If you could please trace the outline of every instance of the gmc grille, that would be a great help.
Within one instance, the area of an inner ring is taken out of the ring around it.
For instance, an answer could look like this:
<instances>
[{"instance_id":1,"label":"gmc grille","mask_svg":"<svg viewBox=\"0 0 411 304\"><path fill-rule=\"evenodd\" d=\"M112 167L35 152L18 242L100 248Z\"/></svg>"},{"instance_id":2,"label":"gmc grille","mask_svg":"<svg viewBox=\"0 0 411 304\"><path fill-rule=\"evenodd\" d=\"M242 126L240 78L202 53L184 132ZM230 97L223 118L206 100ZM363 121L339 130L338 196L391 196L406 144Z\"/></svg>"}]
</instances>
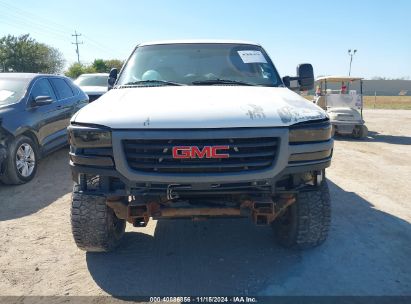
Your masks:
<instances>
[{"instance_id":1,"label":"gmc grille","mask_svg":"<svg viewBox=\"0 0 411 304\"><path fill-rule=\"evenodd\" d=\"M147 139L122 140L123 146L128 166L135 170L147 172L170 173L209 173L232 172L261 170L272 166L276 156L279 143L279 139L275 137L262 137L258 138L239 138L217 139L157 139L153 140ZM212 159L208 158L178 159L174 159L172 153L172 148L176 146L196 146L201 149L206 146L218 146L230 146L230 148L223 153L229 153L229 158Z\"/></svg>"}]
</instances>

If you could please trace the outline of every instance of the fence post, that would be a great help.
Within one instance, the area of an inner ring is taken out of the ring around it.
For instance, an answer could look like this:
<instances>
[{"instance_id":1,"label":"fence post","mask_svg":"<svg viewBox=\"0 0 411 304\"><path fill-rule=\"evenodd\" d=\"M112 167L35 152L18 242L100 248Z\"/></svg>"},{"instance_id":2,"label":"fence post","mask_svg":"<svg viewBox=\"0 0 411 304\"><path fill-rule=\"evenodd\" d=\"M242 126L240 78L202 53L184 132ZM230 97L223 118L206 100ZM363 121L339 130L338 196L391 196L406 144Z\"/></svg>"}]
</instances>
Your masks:
<instances>
[{"instance_id":1,"label":"fence post","mask_svg":"<svg viewBox=\"0 0 411 304\"><path fill-rule=\"evenodd\" d=\"M376 92L375 90L375 94L374 98L375 96L374 101L374 110L376 107L376 103L377 97Z\"/></svg>"}]
</instances>

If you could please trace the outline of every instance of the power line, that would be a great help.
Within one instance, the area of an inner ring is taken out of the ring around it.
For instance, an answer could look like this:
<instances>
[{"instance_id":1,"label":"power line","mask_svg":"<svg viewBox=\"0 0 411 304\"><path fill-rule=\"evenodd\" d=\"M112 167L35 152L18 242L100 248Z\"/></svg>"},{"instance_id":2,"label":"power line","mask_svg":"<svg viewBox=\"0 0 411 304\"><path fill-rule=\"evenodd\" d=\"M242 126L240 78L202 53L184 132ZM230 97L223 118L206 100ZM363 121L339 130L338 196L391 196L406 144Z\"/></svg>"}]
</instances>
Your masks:
<instances>
[{"instance_id":1,"label":"power line","mask_svg":"<svg viewBox=\"0 0 411 304\"><path fill-rule=\"evenodd\" d=\"M37 25L43 29L55 35L67 35L67 31L68 32L72 31L66 26L51 20L24 10L18 8L9 4L5 3L1 0L0 1L0 6L4 6L7 10L7 14L3 17L10 17L10 10L12 10L12 17L18 19L19 22L25 22L31 25ZM82 33L82 38L90 42L94 45L100 48L101 50L110 55L115 52L114 50L101 43ZM1 10L0 13L1 16Z\"/></svg>"},{"instance_id":2,"label":"power line","mask_svg":"<svg viewBox=\"0 0 411 304\"><path fill-rule=\"evenodd\" d=\"M78 63L80 63L79 49L78 45L79 47L79 44L83 44L83 42L78 42L78 37L82 35L81 34L77 34L76 30L75 32L76 33L71 35L76 37L75 38L76 42L72 42L72 44L76 44L76 48L77 58Z\"/></svg>"},{"instance_id":3,"label":"power line","mask_svg":"<svg viewBox=\"0 0 411 304\"><path fill-rule=\"evenodd\" d=\"M24 30L29 29L30 32L37 32L38 34L42 34L46 33L51 36L62 41L68 41L64 38L68 33L70 36L70 29L66 26L44 17L6 3L2 0L0 0L0 7L6 8L4 10L0 10L0 23L8 24L8 25L20 28ZM86 43L112 57L117 52L110 48L103 44L82 33L82 37ZM75 43L72 44L76 44L76 52L78 58L79 56L77 50L79 46ZM78 43L83 44L84 42Z\"/></svg>"},{"instance_id":4,"label":"power line","mask_svg":"<svg viewBox=\"0 0 411 304\"><path fill-rule=\"evenodd\" d=\"M43 22L38 18L33 17L31 18L24 14L17 11L14 11L10 8L6 6L0 1L0 6L2 6L6 9L0 11L0 15L2 15L2 18L9 18L13 19L17 21L16 23L19 24L19 23L26 24L30 30L33 26L34 26L46 31L55 35L65 35L68 33L65 31L58 28L60 27L55 26L51 26L49 22Z\"/></svg>"},{"instance_id":5,"label":"power line","mask_svg":"<svg viewBox=\"0 0 411 304\"><path fill-rule=\"evenodd\" d=\"M45 33L51 36L55 39L67 42L67 39L65 38L61 35L54 34L53 32L48 32L48 31L35 26L36 25L30 24L32 25L25 25L24 23L20 22L15 22L15 20L8 20L1 18L0 23L3 23L12 27L20 29L25 32L27 31L27 27L30 26L30 30L29 31L33 33L37 33L39 35L44 35Z\"/></svg>"},{"instance_id":6,"label":"power line","mask_svg":"<svg viewBox=\"0 0 411 304\"><path fill-rule=\"evenodd\" d=\"M114 49L110 48L103 44L93 39L87 35L83 33L83 36L86 40L87 41L94 45L94 46L98 48L108 55L109 55L112 57L114 56L112 55L116 52Z\"/></svg>"},{"instance_id":7,"label":"power line","mask_svg":"<svg viewBox=\"0 0 411 304\"><path fill-rule=\"evenodd\" d=\"M55 22L51 20L40 15L34 14L32 12L25 10L19 8L10 4L0 0L0 5L6 8L7 10L7 15L9 15L10 11L13 11L13 13L18 15L23 18L30 21L30 23L36 22L42 25L42 26L46 26L53 30L62 34L66 34L67 30L68 32L72 31L66 26Z\"/></svg>"}]
</instances>

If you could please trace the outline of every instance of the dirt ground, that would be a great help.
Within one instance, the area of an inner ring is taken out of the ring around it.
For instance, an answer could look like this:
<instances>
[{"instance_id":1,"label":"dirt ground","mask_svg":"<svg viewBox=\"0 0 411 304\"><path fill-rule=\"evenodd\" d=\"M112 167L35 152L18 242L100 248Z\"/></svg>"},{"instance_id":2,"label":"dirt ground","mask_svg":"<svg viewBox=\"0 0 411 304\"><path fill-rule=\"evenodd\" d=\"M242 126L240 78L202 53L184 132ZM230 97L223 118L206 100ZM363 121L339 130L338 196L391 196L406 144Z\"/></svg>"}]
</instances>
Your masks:
<instances>
[{"instance_id":1,"label":"dirt ground","mask_svg":"<svg viewBox=\"0 0 411 304\"><path fill-rule=\"evenodd\" d=\"M178 221L151 221L147 228L134 228L129 225L123 246L113 253L103 254L88 254L77 249L71 235L69 219L71 182L66 149L54 153L42 161L36 178L28 184L16 187L0 186L0 295L112 295L116 296L135 295L266 295L411 295L411 187L411 111L395 110L366 110L364 116L370 131L368 139L363 141L340 138L336 140L333 164L327 171L332 198L333 220L329 238L321 247L301 252L282 249L273 241L272 232L268 227L256 227L248 220L212 220L204 222Z\"/></svg>"}]
</instances>

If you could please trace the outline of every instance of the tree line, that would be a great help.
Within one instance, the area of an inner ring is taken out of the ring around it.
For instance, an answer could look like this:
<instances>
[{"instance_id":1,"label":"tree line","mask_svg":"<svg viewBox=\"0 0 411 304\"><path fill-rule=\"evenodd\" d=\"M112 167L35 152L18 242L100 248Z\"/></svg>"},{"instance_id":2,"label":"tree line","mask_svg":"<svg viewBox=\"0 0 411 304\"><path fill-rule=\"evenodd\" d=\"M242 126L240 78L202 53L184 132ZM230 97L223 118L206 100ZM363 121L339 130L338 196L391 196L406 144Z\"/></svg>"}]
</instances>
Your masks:
<instances>
[{"instance_id":1,"label":"tree line","mask_svg":"<svg viewBox=\"0 0 411 304\"><path fill-rule=\"evenodd\" d=\"M380 76L375 76L370 79L372 80L410 80L410 77L408 76L393 78L384 77Z\"/></svg>"},{"instance_id":2,"label":"tree line","mask_svg":"<svg viewBox=\"0 0 411 304\"><path fill-rule=\"evenodd\" d=\"M116 59L105 60L101 59L95 59L92 63L88 65L79 63L74 63L65 71L65 75L72 78L76 78L80 75L86 73L108 73L111 68L116 68L120 70L123 64L123 61Z\"/></svg>"},{"instance_id":3,"label":"tree line","mask_svg":"<svg viewBox=\"0 0 411 304\"><path fill-rule=\"evenodd\" d=\"M20 36L7 35L0 38L0 72L25 72L38 73L59 74L63 72L66 62L61 52L57 49L53 47L35 40L28 33ZM84 73L97 73L108 72L113 67L120 69L124 61L116 59L111 59L107 60L101 59L96 59L90 64L72 63L64 73L67 77L75 78Z\"/></svg>"}]
</instances>

